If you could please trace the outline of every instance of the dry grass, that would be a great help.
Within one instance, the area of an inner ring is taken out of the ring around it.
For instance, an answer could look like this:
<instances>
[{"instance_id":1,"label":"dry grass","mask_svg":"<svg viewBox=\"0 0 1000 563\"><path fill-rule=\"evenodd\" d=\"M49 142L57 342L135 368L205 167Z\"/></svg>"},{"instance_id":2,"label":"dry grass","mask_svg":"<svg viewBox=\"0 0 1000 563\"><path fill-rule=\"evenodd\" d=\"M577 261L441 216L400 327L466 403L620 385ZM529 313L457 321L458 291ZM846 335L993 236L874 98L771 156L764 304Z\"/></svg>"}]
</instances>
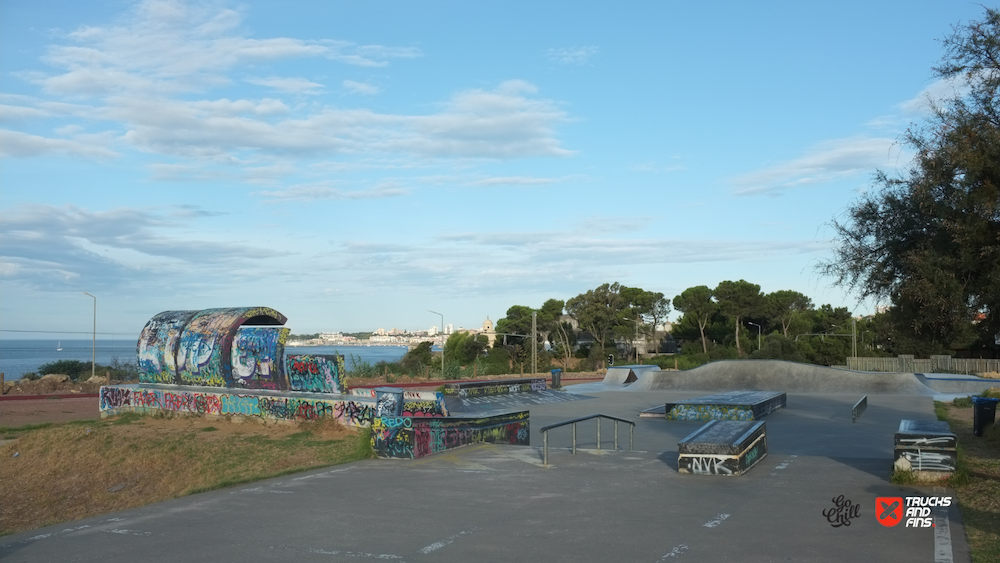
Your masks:
<instances>
[{"instance_id":1,"label":"dry grass","mask_svg":"<svg viewBox=\"0 0 1000 563\"><path fill-rule=\"evenodd\" d=\"M949 404L938 404L953 431L958 436L960 452L960 466L951 484L957 489L963 520L975 562L1000 561L1000 427L994 425L986 430L983 437L975 437L972 432L973 422L973 408L957 408Z\"/></svg>"},{"instance_id":2,"label":"dry grass","mask_svg":"<svg viewBox=\"0 0 1000 563\"><path fill-rule=\"evenodd\" d=\"M153 503L180 496L314 468L361 459L371 455L367 434L329 421L293 425L238 422L223 418L137 416L133 414L101 421L84 421L0 430L0 437L15 440L0 447L0 535Z\"/></svg>"}]
</instances>

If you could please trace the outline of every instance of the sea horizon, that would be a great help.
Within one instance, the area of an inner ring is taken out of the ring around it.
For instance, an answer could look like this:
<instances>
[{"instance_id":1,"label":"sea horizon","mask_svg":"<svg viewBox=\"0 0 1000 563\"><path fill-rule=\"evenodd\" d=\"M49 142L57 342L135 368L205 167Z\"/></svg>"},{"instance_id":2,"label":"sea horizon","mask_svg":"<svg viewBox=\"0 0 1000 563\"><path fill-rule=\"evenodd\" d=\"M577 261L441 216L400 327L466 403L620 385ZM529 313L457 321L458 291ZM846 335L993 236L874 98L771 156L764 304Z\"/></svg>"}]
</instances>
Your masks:
<instances>
[{"instance_id":1,"label":"sea horizon","mask_svg":"<svg viewBox=\"0 0 1000 563\"><path fill-rule=\"evenodd\" d=\"M34 373L45 364L61 360L72 360L90 362L95 352L93 339L28 338L1 338L0 343L0 371L8 381L19 379L28 373ZM350 371L358 361L375 364L382 361L391 362L398 361L407 351L406 345L339 344L319 346L286 346L286 354L305 354L326 355L339 353L345 356ZM115 361L136 364L138 336L134 339L96 339L96 364L108 365ZM353 350L345 353L346 347Z\"/></svg>"}]
</instances>

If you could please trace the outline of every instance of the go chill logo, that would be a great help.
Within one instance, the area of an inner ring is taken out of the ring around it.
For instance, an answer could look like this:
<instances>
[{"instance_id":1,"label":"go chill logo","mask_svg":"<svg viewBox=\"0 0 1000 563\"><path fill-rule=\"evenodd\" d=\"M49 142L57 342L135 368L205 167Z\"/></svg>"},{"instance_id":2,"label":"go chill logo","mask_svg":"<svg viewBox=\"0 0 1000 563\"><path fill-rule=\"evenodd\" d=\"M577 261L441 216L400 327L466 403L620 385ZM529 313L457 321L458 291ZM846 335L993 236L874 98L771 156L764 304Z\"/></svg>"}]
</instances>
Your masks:
<instances>
[{"instance_id":1,"label":"go chill logo","mask_svg":"<svg viewBox=\"0 0 1000 563\"><path fill-rule=\"evenodd\" d=\"M876 497L875 502L875 515L878 522L882 525L888 527L893 527L905 521L905 527L934 527L931 511L933 507L947 507L951 505L951 497L917 497Z\"/></svg>"}]
</instances>

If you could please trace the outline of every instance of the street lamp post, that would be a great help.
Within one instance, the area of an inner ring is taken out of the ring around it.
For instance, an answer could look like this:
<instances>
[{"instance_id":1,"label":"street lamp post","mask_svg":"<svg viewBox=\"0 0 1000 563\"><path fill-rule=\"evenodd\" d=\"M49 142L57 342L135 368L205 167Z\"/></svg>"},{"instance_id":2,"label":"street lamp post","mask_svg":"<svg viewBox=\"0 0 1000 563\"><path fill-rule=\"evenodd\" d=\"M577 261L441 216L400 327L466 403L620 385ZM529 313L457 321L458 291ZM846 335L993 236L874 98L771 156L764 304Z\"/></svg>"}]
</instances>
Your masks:
<instances>
[{"instance_id":1,"label":"street lamp post","mask_svg":"<svg viewBox=\"0 0 1000 563\"><path fill-rule=\"evenodd\" d=\"M93 322L92 355L92 374L91 378L93 379L96 373L96 308L97 298L91 294L84 292L83 293L93 298Z\"/></svg>"},{"instance_id":2,"label":"street lamp post","mask_svg":"<svg viewBox=\"0 0 1000 563\"><path fill-rule=\"evenodd\" d=\"M758 350L762 349L761 348L761 325L751 322L748 321L747 324L758 327Z\"/></svg>"},{"instance_id":3,"label":"street lamp post","mask_svg":"<svg viewBox=\"0 0 1000 563\"><path fill-rule=\"evenodd\" d=\"M442 349L441 354L442 352L442 361L441 359L442 367L442 378L444 378L445 364L445 359L444 355L445 349L445 343L443 325L444 327L443 318L443 314L430 310L427 311L439 315L441 319Z\"/></svg>"}]
</instances>

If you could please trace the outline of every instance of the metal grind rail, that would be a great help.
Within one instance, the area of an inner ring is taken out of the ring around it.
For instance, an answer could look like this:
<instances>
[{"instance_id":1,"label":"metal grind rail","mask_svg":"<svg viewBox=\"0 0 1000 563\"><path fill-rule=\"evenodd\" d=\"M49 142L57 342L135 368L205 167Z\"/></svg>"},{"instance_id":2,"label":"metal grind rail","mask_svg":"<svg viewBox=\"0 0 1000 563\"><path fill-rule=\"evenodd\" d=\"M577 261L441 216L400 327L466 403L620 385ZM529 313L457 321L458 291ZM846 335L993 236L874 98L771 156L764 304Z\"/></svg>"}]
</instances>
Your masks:
<instances>
[{"instance_id":1,"label":"metal grind rail","mask_svg":"<svg viewBox=\"0 0 1000 563\"><path fill-rule=\"evenodd\" d=\"M867 394L853 406L852 411L852 423L855 423L856 421L867 408Z\"/></svg>"},{"instance_id":2,"label":"metal grind rail","mask_svg":"<svg viewBox=\"0 0 1000 563\"><path fill-rule=\"evenodd\" d=\"M539 430L543 435L543 464L547 466L548 456L548 431L552 429L568 425L572 425L572 454L576 454L577 439L576 424L591 419L597 419L597 449L601 450L601 419L604 418L614 421L614 446L617 451L618 447L618 423L622 422L630 425L629 432L629 450L633 450L633 443L635 422L625 419L603 414L595 414L587 416L573 419L545 426Z\"/></svg>"}]
</instances>

